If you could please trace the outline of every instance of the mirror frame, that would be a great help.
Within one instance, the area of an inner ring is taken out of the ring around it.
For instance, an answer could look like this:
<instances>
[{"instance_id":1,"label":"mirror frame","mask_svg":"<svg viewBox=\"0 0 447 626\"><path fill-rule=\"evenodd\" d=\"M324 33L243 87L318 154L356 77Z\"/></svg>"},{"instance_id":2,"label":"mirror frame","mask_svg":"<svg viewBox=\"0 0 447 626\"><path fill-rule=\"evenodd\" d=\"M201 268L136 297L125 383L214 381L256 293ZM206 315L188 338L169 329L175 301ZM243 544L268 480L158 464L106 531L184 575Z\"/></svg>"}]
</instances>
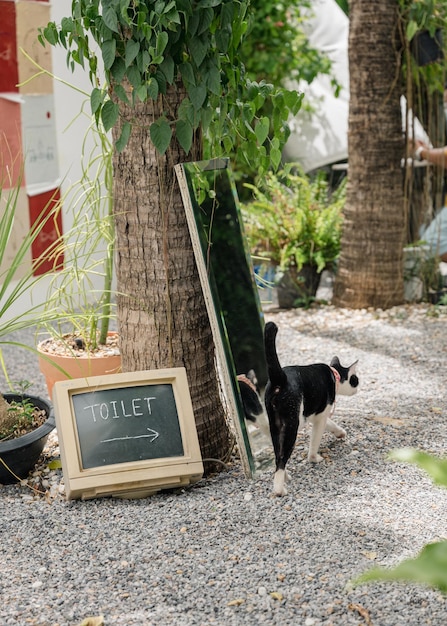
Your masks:
<instances>
[{"instance_id":1,"label":"mirror frame","mask_svg":"<svg viewBox=\"0 0 447 626\"><path fill-rule=\"evenodd\" d=\"M263 337L264 321L251 258L245 238L237 194L229 165L229 158L177 164L174 168L179 184L197 266L215 344L218 375L220 380L225 407L233 425L243 467L246 477L253 478L257 470L247 428L237 375L243 372L237 373L224 313L220 304L220 296L213 269L209 242L213 240L204 223L202 218L208 219L206 212L194 191L194 174L199 175L203 172L214 172L220 175L224 172L228 177L228 183L234 205L234 217L235 238L239 246L238 257L247 266L242 268L249 281L250 286L244 282L244 288L252 289L252 315L256 306L260 336ZM266 368L262 341L263 369L261 398L266 381ZM273 463L273 452L266 464ZM208 173L204 178L204 190L206 186ZM215 196L210 195L204 197L205 200ZM224 258L218 260L224 263Z\"/></svg>"}]
</instances>

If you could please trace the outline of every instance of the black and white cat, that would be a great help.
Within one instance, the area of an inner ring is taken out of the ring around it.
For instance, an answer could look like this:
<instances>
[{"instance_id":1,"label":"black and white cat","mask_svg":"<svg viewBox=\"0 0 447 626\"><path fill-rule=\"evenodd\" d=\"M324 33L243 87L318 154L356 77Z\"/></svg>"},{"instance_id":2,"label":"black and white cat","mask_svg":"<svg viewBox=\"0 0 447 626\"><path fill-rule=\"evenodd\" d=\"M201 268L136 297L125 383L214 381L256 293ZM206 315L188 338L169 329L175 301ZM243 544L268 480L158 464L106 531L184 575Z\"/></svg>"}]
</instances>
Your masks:
<instances>
[{"instance_id":1,"label":"black and white cat","mask_svg":"<svg viewBox=\"0 0 447 626\"><path fill-rule=\"evenodd\" d=\"M275 455L276 465L274 480L274 493L279 496L286 495L286 465L294 448L298 430L302 429L307 420L312 424L308 461L315 463L323 460L318 451L323 434L326 429L333 433L337 438L345 438L346 431L332 421L331 417L334 410L336 395L354 395L357 391L359 380L356 374L357 361L348 368L342 366L338 358L334 357L329 365L322 363L307 365L281 367L276 350L276 336L279 328L272 322L268 322L265 327L265 350L269 379L265 392L265 403Z\"/></svg>"}]
</instances>

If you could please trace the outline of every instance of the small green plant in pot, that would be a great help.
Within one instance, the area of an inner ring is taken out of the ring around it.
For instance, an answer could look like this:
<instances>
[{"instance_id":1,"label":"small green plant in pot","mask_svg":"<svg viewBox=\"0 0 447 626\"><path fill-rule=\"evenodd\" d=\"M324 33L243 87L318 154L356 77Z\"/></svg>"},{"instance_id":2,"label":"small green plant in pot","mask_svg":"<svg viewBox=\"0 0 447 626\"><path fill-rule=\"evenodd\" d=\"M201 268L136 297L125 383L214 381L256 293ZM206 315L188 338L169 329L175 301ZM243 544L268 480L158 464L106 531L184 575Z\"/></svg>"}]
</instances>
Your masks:
<instances>
[{"instance_id":1,"label":"small green plant in pot","mask_svg":"<svg viewBox=\"0 0 447 626\"><path fill-rule=\"evenodd\" d=\"M41 454L49 434L56 427L51 407L46 400L26 393L32 385L29 381L20 381L14 384L14 392L0 395L0 484L16 482L24 478L33 467Z\"/></svg>"},{"instance_id":2,"label":"small green plant in pot","mask_svg":"<svg viewBox=\"0 0 447 626\"><path fill-rule=\"evenodd\" d=\"M5 441L26 434L42 424L42 411L36 409L29 396L25 394L27 388L31 386L31 383L24 381L15 385L20 388L16 395L22 400L10 400L9 402L2 396L0 396L0 441Z\"/></svg>"},{"instance_id":3,"label":"small green plant in pot","mask_svg":"<svg viewBox=\"0 0 447 626\"><path fill-rule=\"evenodd\" d=\"M326 268L332 267L339 255L342 217L345 195L345 187L344 183L331 193L324 172L319 172L313 177L307 175L297 168L293 171L288 168L276 174L269 173L260 186L247 185L253 192L254 200L242 206L246 234L252 254L264 258L276 267L276 279L279 306L288 307L308 304L315 297L321 273Z\"/></svg>"},{"instance_id":4,"label":"small green plant in pot","mask_svg":"<svg viewBox=\"0 0 447 626\"><path fill-rule=\"evenodd\" d=\"M120 370L121 364L118 333L110 330L110 322L116 318L113 297L113 279L115 236L113 205L113 145L102 121L84 111L84 106L90 108L89 94L58 78L34 61L25 51L20 51L37 70L36 76L45 74L73 90L80 92L86 97L84 105L72 123L79 119L87 121L82 147L81 160L81 178L68 188L62 201L65 214L71 214L72 227L60 236L58 244L52 251L54 258L64 258L64 265L53 275L48 288L44 315L39 324L38 333L44 333L45 337L38 342L39 364L46 379L48 391L51 398L53 385L57 380L114 373ZM58 311L57 319L46 314L51 311ZM27 82L33 81L34 75Z\"/></svg>"},{"instance_id":5,"label":"small green plant in pot","mask_svg":"<svg viewBox=\"0 0 447 626\"><path fill-rule=\"evenodd\" d=\"M113 183L112 162L112 145L102 126L92 120L85 138L82 160L83 176L67 192L67 210L72 210L72 228L62 236L60 246L66 260L64 268L52 278L48 291L47 306L58 310L60 314L58 323L42 323L39 328L47 337L38 343L40 369L45 375L50 398L54 382L61 379L91 376L119 371L121 364L118 332L110 330L110 323L115 317L113 297L114 226L112 187ZM86 151L87 139L93 140L93 147Z\"/></svg>"}]
</instances>

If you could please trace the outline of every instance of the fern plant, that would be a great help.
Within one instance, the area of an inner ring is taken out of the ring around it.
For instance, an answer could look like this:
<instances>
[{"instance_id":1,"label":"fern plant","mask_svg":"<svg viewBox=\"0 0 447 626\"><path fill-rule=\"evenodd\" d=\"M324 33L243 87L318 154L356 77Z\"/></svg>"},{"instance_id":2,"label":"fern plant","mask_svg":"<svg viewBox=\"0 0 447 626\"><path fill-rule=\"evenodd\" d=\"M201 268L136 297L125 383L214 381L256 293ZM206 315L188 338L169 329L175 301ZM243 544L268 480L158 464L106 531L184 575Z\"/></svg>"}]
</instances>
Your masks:
<instances>
[{"instance_id":1,"label":"fern plant","mask_svg":"<svg viewBox=\"0 0 447 626\"><path fill-rule=\"evenodd\" d=\"M253 192L254 200L241 206L251 253L269 260L283 271L295 266L299 272L306 265L315 266L318 273L335 262L339 254L342 217L345 195L345 187L344 183L331 193L324 172L319 172L315 177L311 177L300 171L293 173L289 171L282 171L277 174L269 173L261 186L246 185Z\"/></svg>"}]
</instances>

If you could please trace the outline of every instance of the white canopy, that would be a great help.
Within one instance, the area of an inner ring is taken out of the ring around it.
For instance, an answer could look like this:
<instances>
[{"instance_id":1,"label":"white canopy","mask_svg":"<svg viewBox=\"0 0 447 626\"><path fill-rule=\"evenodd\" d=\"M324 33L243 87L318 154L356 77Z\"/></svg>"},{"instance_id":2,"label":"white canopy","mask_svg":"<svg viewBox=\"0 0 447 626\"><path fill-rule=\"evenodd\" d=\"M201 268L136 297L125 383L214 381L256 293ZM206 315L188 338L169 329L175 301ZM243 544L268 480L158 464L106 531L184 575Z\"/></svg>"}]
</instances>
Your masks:
<instances>
[{"instance_id":1,"label":"white canopy","mask_svg":"<svg viewBox=\"0 0 447 626\"><path fill-rule=\"evenodd\" d=\"M316 49L326 54L332 62L332 74L341 86L339 97L334 97L334 90L330 83L331 77L325 75L319 76L309 85L305 82L290 81L287 86L305 92L305 102L312 107L311 111L301 109L296 117L290 120L291 134L283 150L283 160L287 162L300 162L306 172L348 159L349 70L348 65L348 47L349 19L334 0L315 0L312 4L313 15L306 24L310 44ZM418 119L413 120L410 110L408 132L410 136L414 133L415 137L430 145L430 141ZM406 119L406 99L401 97L402 115L402 127L405 131Z\"/></svg>"},{"instance_id":2,"label":"white canopy","mask_svg":"<svg viewBox=\"0 0 447 626\"><path fill-rule=\"evenodd\" d=\"M328 76L319 76L309 85L304 82L290 82L287 87L304 91L306 103L311 105L313 111L309 112L302 109L290 124L292 133L283 151L284 161L299 161L306 172L347 158L347 141L349 97L348 38L349 19L334 0L315 0L312 4L313 17L307 23L309 41L312 47L327 54L332 63L332 72L341 86L340 96L336 98Z\"/></svg>"}]
</instances>

